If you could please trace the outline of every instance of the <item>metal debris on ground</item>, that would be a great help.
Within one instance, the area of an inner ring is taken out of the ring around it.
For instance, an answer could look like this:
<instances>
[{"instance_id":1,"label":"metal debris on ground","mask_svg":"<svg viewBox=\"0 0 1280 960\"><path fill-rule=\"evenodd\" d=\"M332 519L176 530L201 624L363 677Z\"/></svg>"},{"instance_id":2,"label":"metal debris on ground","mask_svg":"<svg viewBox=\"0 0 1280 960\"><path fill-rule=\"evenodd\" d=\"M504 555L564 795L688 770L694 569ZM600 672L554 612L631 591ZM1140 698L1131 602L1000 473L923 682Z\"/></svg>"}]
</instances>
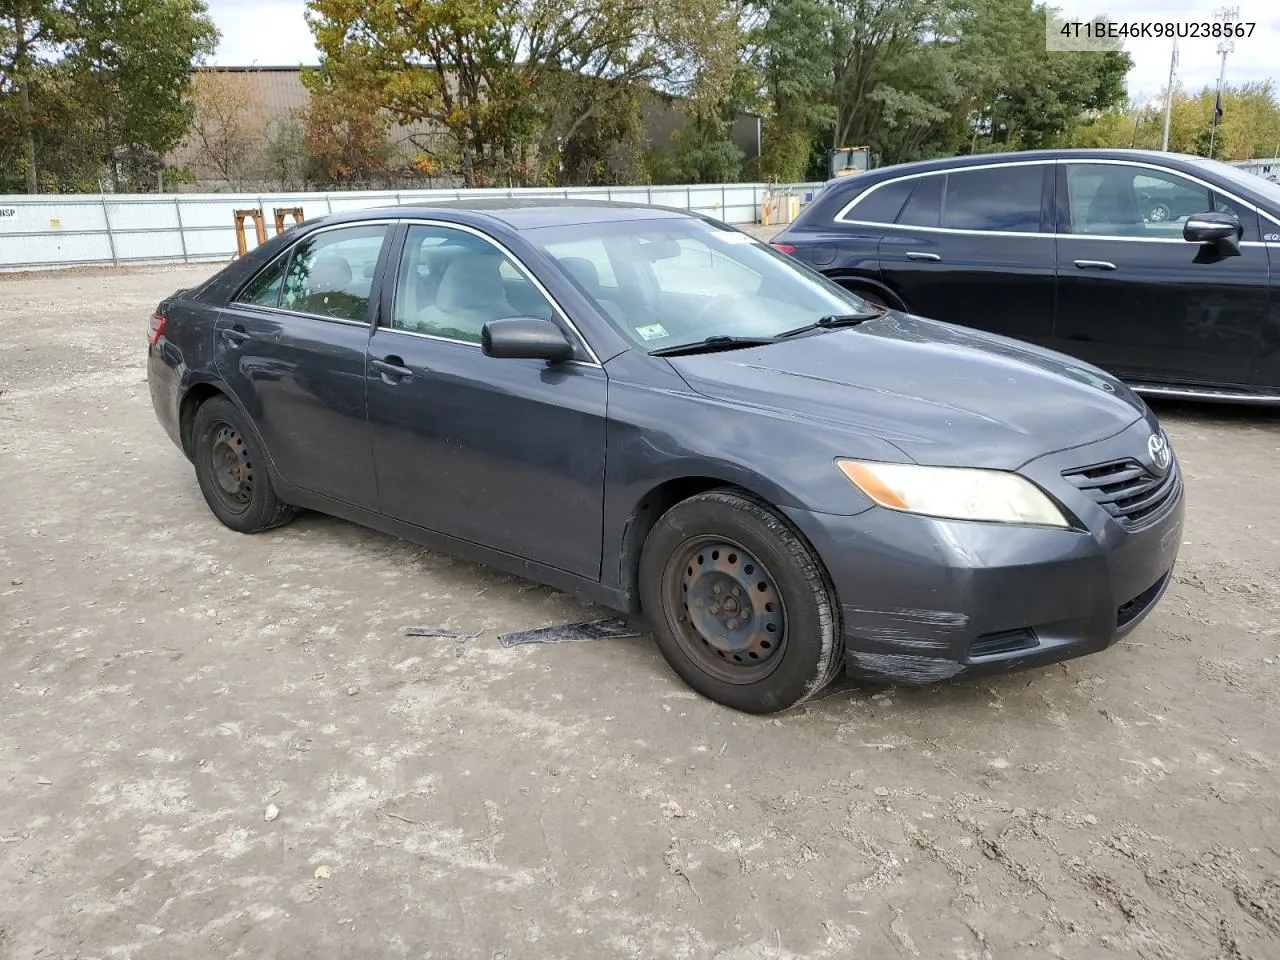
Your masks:
<instances>
[{"instance_id":1,"label":"metal debris on ground","mask_svg":"<svg viewBox=\"0 0 1280 960\"><path fill-rule=\"evenodd\" d=\"M533 629L505 634L498 637L503 646L531 643L547 643L584 641L639 636L640 632L629 624L625 619L616 617Z\"/></svg>"},{"instance_id":2,"label":"metal debris on ground","mask_svg":"<svg viewBox=\"0 0 1280 960\"><path fill-rule=\"evenodd\" d=\"M483 632L484 627L475 630L467 631L448 628L424 627L404 627L404 634L408 636L449 638L456 640L455 657L461 658L468 648L471 642Z\"/></svg>"},{"instance_id":3,"label":"metal debris on ground","mask_svg":"<svg viewBox=\"0 0 1280 960\"><path fill-rule=\"evenodd\" d=\"M471 631L431 627L412 627L405 627L403 632L406 636L429 637L451 638L463 641L473 639L481 634L484 628Z\"/></svg>"}]
</instances>

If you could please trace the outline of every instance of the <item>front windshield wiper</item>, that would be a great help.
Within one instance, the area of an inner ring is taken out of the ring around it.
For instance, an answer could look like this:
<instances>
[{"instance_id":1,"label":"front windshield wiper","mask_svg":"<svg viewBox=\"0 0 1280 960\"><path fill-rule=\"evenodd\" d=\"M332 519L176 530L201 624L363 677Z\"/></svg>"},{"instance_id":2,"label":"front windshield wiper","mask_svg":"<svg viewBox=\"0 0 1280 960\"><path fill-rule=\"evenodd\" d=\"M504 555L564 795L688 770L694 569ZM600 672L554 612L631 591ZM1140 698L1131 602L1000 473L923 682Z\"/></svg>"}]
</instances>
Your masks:
<instances>
[{"instance_id":1,"label":"front windshield wiper","mask_svg":"<svg viewBox=\"0 0 1280 960\"><path fill-rule=\"evenodd\" d=\"M817 329L830 329L847 326L852 326L882 316L883 311L824 316L813 322L781 333L777 335L778 339L786 338Z\"/></svg>"},{"instance_id":2,"label":"front windshield wiper","mask_svg":"<svg viewBox=\"0 0 1280 960\"><path fill-rule=\"evenodd\" d=\"M725 336L721 335L709 337L697 342L670 346L650 351L651 356L674 356L703 353L708 353L744 347L763 345L775 342L775 338Z\"/></svg>"}]
</instances>

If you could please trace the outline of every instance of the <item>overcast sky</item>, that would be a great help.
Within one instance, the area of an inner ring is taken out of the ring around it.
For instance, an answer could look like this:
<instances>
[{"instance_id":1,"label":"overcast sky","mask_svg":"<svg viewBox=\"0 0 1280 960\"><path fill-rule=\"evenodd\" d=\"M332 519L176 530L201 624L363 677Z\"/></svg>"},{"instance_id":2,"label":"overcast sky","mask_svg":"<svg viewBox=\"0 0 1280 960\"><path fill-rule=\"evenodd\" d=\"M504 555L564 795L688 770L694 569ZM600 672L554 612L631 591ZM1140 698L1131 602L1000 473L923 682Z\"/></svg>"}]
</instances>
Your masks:
<instances>
[{"instance_id":1,"label":"overcast sky","mask_svg":"<svg viewBox=\"0 0 1280 960\"><path fill-rule=\"evenodd\" d=\"M214 62L221 65L278 65L315 64L318 59L309 30L303 18L304 0L206 0L223 37ZM1235 49L1227 58L1227 80L1234 84L1280 77L1280 70L1275 66L1277 45L1280 41L1280 2L1276 0L1230 0L1230 5L1239 7L1242 21L1255 21L1258 25L1251 38L1235 40ZM1183 13L1182 19L1210 19L1223 0L1057 0L1056 5L1065 15L1085 20L1104 12L1114 20L1166 20L1176 12ZM1136 63L1128 78L1129 94L1140 101L1157 98L1167 78L1171 51L1170 40L1130 40L1125 44ZM1216 83L1220 61L1214 39L1180 41L1179 80L1190 91Z\"/></svg>"}]
</instances>

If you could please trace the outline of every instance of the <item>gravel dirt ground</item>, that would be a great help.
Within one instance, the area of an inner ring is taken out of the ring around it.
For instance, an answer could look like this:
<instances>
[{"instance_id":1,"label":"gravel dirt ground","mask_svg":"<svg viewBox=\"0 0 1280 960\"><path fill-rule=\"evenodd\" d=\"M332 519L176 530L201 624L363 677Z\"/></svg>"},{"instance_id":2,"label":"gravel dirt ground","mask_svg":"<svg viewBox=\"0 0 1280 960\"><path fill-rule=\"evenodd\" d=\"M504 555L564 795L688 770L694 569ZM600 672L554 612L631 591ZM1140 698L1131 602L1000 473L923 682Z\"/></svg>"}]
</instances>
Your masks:
<instances>
[{"instance_id":1,"label":"gravel dirt ground","mask_svg":"<svg viewBox=\"0 0 1280 960\"><path fill-rule=\"evenodd\" d=\"M502 648L499 633L604 614L557 593L319 515L253 538L221 528L204 505L190 467L156 424L144 380L144 321L161 296L210 272L193 266L0 277L0 826L0 959L51 958L715 958L1273 958L1280 955L1280 499L1280 413L1203 407L1160 407L1187 474L1190 516L1176 582L1154 614L1128 639L1103 654L1029 673L915 689L837 683L822 700L775 719L739 716L691 694L645 638ZM403 627L484 628L471 642L403 636Z\"/></svg>"}]
</instances>

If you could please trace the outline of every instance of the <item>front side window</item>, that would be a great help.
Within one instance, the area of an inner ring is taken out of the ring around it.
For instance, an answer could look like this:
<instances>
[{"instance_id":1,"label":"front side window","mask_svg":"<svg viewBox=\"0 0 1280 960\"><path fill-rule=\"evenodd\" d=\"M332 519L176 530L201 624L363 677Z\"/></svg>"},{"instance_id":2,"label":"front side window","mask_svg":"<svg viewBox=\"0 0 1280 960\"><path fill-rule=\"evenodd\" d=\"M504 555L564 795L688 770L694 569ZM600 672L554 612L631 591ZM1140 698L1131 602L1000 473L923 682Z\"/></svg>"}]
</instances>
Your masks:
<instances>
[{"instance_id":1,"label":"front side window","mask_svg":"<svg viewBox=\"0 0 1280 960\"><path fill-rule=\"evenodd\" d=\"M325 230L305 238L296 245L290 257L279 305L283 309L324 317L362 322L368 321L369 306L376 266L388 229L386 225L364 225Z\"/></svg>"},{"instance_id":2,"label":"front side window","mask_svg":"<svg viewBox=\"0 0 1280 960\"><path fill-rule=\"evenodd\" d=\"M987 169L955 171L948 173L941 223L944 228L996 232L1039 232L1046 165L1004 165Z\"/></svg>"},{"instance_id":3,"label":"front side window","mask_svg":"<svg viewBox=\"0 0 1280 960\"><path fill-rule=\"evenodd\" d=\"M1192 214L1210 211L1212 207L1210 192L1206 187L1172 173L1122 164L1080 164L1067 164L1068 203L1070 212L1069 233L1082 235L1160 238L1181 238L1184 221Z\"/></svg>"},{"instance_id":4,"label":"front side window","mask_svg":"<svg viewBox=\"0 0 1280 960\"><path fill-rule=\"evenodd\" d=\"M769 338L825 317L875 310L859 298L744 233L685 216L582 225L546 227L525 231L525 236L549 255L592 299L602 315L630 342L644 350L681 346L720 336Z\"/></svg>"},{"instance_id":5,"label":"front side window","mask_svg":"<svg viewBox=\"0 0 1280 960\"><path fill-rule=\"evenodd\" d=\"M470 232L442 226L422 224L409 227L399 270L391 324L391 328L479 344L487 321L516 317L554 318L554 309L546 297L521 269L495 245Z\"/></svg>"}]
</instances>

